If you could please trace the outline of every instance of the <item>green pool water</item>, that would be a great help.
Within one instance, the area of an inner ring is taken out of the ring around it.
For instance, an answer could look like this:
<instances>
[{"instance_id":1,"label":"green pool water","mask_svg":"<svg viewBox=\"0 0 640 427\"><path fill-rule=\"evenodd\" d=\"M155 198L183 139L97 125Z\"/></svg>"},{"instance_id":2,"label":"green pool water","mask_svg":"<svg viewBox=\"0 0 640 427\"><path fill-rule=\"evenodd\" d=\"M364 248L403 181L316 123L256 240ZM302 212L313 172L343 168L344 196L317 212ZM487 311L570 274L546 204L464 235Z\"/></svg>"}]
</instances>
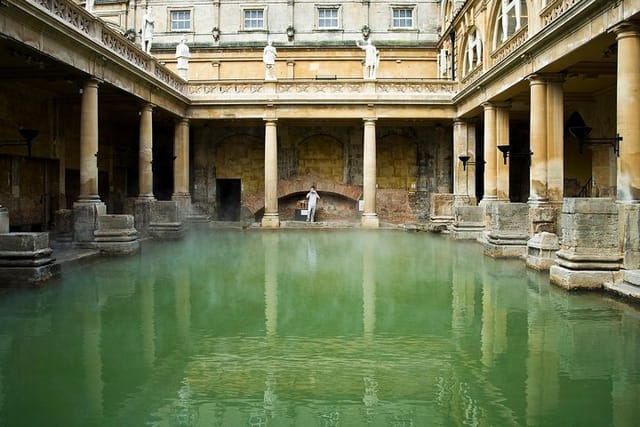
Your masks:
<instances>
[{"instance_id":1,"label":"green pool water","mask_svg":"<svg viewBox=\"0 0 640 427\"><path fill-rule=\"evenodd\" d=\"M44 289L6 292L0 295L0 426L528 426L634 426L640 418L640 312L637 307L599 294L573 294L550 286L546 275L526 270L523 261L494 260L483 256L481 246L474 242L456 242L439 235L390 231L274 231L205 229L189 233L182 242L145 242L139 256L104 260L63 270L63 278Z\"/></svg>"}]
</instances>

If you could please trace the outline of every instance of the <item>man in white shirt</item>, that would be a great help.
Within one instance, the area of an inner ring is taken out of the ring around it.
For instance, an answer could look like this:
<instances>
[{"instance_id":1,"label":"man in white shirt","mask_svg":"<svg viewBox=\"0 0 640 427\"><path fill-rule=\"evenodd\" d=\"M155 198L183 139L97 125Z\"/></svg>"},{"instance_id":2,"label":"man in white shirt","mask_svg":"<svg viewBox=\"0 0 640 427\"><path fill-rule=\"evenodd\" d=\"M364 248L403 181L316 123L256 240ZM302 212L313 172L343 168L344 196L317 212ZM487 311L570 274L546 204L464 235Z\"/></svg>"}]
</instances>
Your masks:
<instances>
[{"instance_id":1,"label":"man in white shirt","mask_svg":"<svg viewBox=\"0 0 640 427\"><path fill-rule=\"evenodd\" d=\"M317 202L321 198L316 191L315 186L312 186L306 197L308 200L308 207L307 222L315 222L315 217Z\"/></svg>"}]
</instances>

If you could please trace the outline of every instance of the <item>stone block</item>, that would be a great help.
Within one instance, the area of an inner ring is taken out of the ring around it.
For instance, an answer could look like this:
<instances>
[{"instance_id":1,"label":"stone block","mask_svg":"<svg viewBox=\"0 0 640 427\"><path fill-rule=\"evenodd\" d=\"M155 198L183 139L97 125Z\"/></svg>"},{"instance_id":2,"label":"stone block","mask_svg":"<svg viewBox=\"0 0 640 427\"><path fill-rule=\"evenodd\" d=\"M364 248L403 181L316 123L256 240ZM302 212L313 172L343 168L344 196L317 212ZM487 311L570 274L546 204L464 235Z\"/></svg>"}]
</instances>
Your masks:
<instances>
[{"instance_id":1,"label":"stone block","mask_svg":"<svg viewBox=\"0 0 640 427\"><path fill-rule=\"evenodd\" d=\"M556 234L545 232L537 233L527 242L527 250L526 265L530 268L541 271L544 270L548 270L555 262L556 255L554 254L560 249L558 236Z\"/></svg>"},{"instance_id":2,"label":"stone block","mask_svg":"<svg viewBox=\"0 0 640 427\"><path fill-rule=\"evenodd\" d=\"M4 287L29 287L38 286L43 282L56 276L60 273L59 265L54 264L55 259L51 256L53 252L49 245L49 235L46 231L37 233L10 233L0 234L0 283Z\"/></svg>"},{"instance_id":3,"label":"stone block","mask_svg":"<svg viewBox=\"0 0 640 427\"><path fill-rule=\"evenodd\" d=\"M183 222L180 220L178 212L178 204L174 201L156 201L152 204L151 211L151 221L149 225L149 231L150 235L156 238L167 239L178 239L184 237L184 229Z\"/></svg>"},{"instance_id":4,"label":"stone block","mask_svg":"<svg viewBox=\"0 0 640 427\"><path fill-rule=\"evenodd\" d=\"M485 255L496 258L524 258L526 254L527 241L529 240L528 226L529 218L529 208L527 204L523 203L514 203L496 202L485 205L485 209L489 211L489 223L488 228L482 235L482 240Z\"/></svg>"},{"instance_id":5,"label":"stone block","mask_svg":"<svg viewBox=\"0 0 640 427\"><path fill-rule=\"evenodd\" d=\"M640 270L640 205L636 204L619 204L619 218L620 222L619 237L623 251L623 268L630 270Z\"/></svg>"},{"instance_id":6,"label":"stone block","mask_svg":"<svg viewBox=\"0 0 640 427\"><path fill-rule=\"evenodd\" d=\"M73 206L73 239L76 245L90 247L94 245L94 233L96 229L98 216L106 214L106 207L104 203L97 201L85 202L75 202Z\"/></svg>"},{"instance_id":7,"label":"stone block","mask_svg":"<svg viewBox=\"0 0 640 427\"><path fill-rule=\"evenodd\" d=\"M575 214L573 213L590 214L605 214L618 215L617 207L611 199L607 198L566 198L563 200L562 213Z\"/></svg>"},{"instance_id":8,"label":"stone block","mask_svg":"<svg viewBox=\"0 0 640 427\"><path fill-rule=\"evenodd\" d=\"M474 240L478 238L485 229L484 220L484 208L480 206L454 206L454 220L450 227L451 237L456 240Z\"/></svg>"},{"instance_id":9,"label":"stone block","mask_svg":"<svg viewBox=\"0 0 640 427\"><path fill-rule=\"evenodd\" d=\"M604 283L617 281L622 274L618 271L581 270L574 270L558 265L552 265L550 268L550 279L551 283L568 290L594 290L603 288Z\"/></svg>"},{"instance_id":10,"label":"stone block","mask_svg":"<svg viewBox=\"0 0 640 427\"><path fill-rule=\"evenodd\" d=\"M137 231L134 227L134 219L132 215L103 215L98 218L98 228L95 232L96 245L101 253L111 255L128 255L138 252L140 246Z\"/></svg>"},{"instance_id":11,"label":"stone block","mask_svg":"<svg viewBox=\"0 0 640 427\"><path fill-rule=\"evenodd\" d=\"M7 233L9 233L10 226L9 215L8 209L2 206L0 206L0 234Z\"/></svg>"}]
</instances>

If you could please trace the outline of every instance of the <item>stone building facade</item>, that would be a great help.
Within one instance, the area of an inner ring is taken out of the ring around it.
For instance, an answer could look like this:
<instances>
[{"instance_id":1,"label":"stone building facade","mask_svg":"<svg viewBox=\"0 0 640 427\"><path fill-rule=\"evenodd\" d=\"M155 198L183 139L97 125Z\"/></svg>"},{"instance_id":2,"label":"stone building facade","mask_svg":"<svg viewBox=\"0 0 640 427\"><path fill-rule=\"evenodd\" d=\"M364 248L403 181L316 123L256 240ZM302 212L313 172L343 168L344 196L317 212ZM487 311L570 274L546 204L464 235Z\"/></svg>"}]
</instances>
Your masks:
<instances>
[{"instance_id":1,"label":"stone building facade","mask_svg":"<svg viewBox=\"0 0 640 427\"><path fill-rule=\"evenodd\" d=\"M130 214L143 235L159 215L157 201L174 201L179 221L191 217L259 222L263 227L276 227L294 217L295 207L312 183L325 195L319 219L357 221L364 227L378 227L380 222L428 224L441 221L445 228L464 229L465 215L472 215L477 236L490 256L522 256L534 268L551 269L551 278L570 287L603 265L594 250L600 237L574 232L588 225L589 205L606 214L597 218L601 230L618 230L618 249L608 244L605 264L612 281L636 287L638 265L637 206L640 196L640 121L636 120L640 34L637 20L638 0L604 1L599 0L380 2L241 2L123 1L7 0L2 3L0 107L0 200L13 231L50 230L63 210L72 211L74 240L92 246L97 217L106 214ZM176 47L184 39L189 47L188 67L179 74ZM154 23L149 53L141 49L144 17ZM263 63L263 49L270 44L278 50L272 70ZM477 232L478 218L483 218L484 232ZM586 203L566 202L574 198L588 199Z\"/></svg>"}]
</instances>

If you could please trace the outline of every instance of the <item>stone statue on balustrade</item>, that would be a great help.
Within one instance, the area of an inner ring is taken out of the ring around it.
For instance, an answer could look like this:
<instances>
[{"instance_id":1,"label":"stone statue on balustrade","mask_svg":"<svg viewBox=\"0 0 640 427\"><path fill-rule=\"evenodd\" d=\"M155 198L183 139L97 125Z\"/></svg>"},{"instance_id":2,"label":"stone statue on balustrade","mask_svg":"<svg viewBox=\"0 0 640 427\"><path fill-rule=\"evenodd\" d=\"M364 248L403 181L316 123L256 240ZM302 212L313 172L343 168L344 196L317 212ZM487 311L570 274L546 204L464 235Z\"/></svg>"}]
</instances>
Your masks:
<instances>
[{"instance_id":1,"label":"stone statue on balustrade","mask_svg":"<svg viewBox=\"0 0 640 427\"><path fill-rule=\"evenodd\" d=\"M149 5L146 10L146 11L142 18L141 39L141 47L143 51L150 54L154 32L154 21L152 13L152 9Z\"/></svg>"},{"instance_id":2,"label":"stone statue on balustrade","mask_svg":"<svg viewBox=\"0 0 640 427\"><path fill-rule=\"evenodd\" d=\"M276 80L275 69L275 60L277 56L277 52L276 48L272 45L272 41L268 41L267 45L263 51L263 60L265 67L265 80L269 80L273 81Z\"/></svg>"},{"instance_id":3,"label":"stone statue on balustrade","mask_svg":"<svg viewBox=\"0 0 640 427\"><path fill-rule=\"evenodd\" d=\"M367 42L362 44L358 41L355 42L357 46L365 51L365 59L363 73L365 80L375 80L380 59L380 53L378 49L372 44L371 39L368 39Z\"/></svg>"},{"instance_id":4,"label":"stone statue on balustrade","mask_svg":"<svg viewBox=\"0 0 640 427\"><path fill-rule=\"evenodd\" d=\"M184 80L188 80L188 65L190 54L188 45L186 43L186 39L184 36L176 47L176 54L175 54L177 61L177 69L178 73Z\"/></svg>"}]
</instances>

